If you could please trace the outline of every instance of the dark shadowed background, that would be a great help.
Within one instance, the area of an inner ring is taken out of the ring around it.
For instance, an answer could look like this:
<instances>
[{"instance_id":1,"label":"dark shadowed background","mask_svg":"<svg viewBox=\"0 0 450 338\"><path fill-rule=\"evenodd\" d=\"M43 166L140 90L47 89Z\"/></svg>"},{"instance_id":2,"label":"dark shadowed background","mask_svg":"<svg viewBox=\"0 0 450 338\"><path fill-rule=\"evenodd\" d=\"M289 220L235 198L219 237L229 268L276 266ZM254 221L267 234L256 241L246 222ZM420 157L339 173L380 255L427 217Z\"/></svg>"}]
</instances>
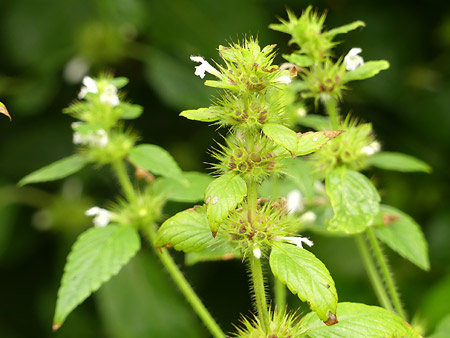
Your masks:
<instances>
[{"instance_id":1,"label":"dark shadowed background","mask_svg":"<svg viewBox=\"0 0 450 338\"><path fill-rule=\"evenodd\" d=\"M70 179L22 188L15 185L26 174L73 152L71 118L60 112L77 97L83 74L96 75L105 70L131 79L126 89L128 99L144 107L144 113L134 124L143 141L160 145L170 151L184 170L206 171L207 150L219 136L213 127L179 117L180 110L207 106L214 91L203 86L203 81L193 75L194 65L189 59L189 55L201 55L218 61L217 46L250 35L257 35L261 45L276 43L281 53L289 51L288 36L268 29L269 24L286 15L285 9L290 8L298 14L310 3L302 1L236 0L221 1L155 0L16 0L0 2L0 98L13 117L12 123L0 114L0 337L138 337L205 337L209 336L164 273L147 247L117 276L71 314L58 333L51 333L52 317L65 258L78 234L92 224L82 213L92 205L103 205L117 193L117 185L108 169L84 170ZM374 171L370 173L381 190L383 201L408 213L420 223L429 242L431 271L425 272L387 250L405 306L411 317L417 313L432 327L450 310L450 225L449 173L450 127L450 9L447 1L379 1L311 1L319 9L328 11L327 26L331 28L360 19L368 26L345 35L337 50L344 55L351 47L361 47L366 60L388 59L391 68L372 79L352 84L343 109L372 123L385 150L405 152L425 160L434 168L431 175ZM182 268L215 317L227 331L232 331L241 313L248 315L251 310L245 267L237 261L201 264ZM314 237L314 252L327 266L335 279L340 300L377 304L352 240ZM165 210L169 214L186 206L171 203ZM183 265L183 256L176 255L179 264ZM291 298L293 307L299 302Z\"/></svg>"}]
</instances>

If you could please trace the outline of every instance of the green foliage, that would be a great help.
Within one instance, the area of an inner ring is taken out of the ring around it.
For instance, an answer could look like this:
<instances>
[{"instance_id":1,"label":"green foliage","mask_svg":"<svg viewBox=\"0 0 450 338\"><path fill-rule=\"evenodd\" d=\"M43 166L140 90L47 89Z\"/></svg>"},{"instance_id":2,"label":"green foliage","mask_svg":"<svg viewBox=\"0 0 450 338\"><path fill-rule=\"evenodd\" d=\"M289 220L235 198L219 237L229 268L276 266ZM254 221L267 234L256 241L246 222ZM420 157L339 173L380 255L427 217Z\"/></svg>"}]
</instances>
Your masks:
<instances>
[{"instance_id":1,"label":"green foliage","mask_svg":"<svg viewBox=\"0 0 450 338\"><path fill-rule=\"evenodd\" d=\"M130 151L129 156L130 160L137 166L141 167L155 174L177 179L182 182L186 182L178 165L171 155L166 150L156 145L146 144L142 144L135 147Z\"/></svg>"},{"instance_id":2,"label":"green foliage","mask_svg":"<svg viewBox=\"0 0 450 338\"><path fill-rule=\"evenodd\" d=\"M382 308L358 303L339 303L337 309L337 315L339 322L331 326L327 326L323 323L312 313L308 314L302 318L300 325L305 331L306 336L312 338L333 338L350 337L354 338L405 337L411 338L416 337L420 337L409 324L408 324L399 316Z\"/></svg>"},{"instance_id":3,"label":"green foliage","mask_svg":"<svg viewBox=\"0 0 450 338\"><path fill-rule=\"evenodd\" d=\"M180 202L195 202L203 200L205 190L209 184L213 181L213 177L206 174L195 172L182 172L183 180L171 178L172 177L161 177L156 180L153 185L153 190L159 194L164 196L169 200Z\"/></svg>"},{"instance_id":4,"label":"green foliage","mask_svg":"<svg viewBox=\"0 0 450 338\"><path fill-rule=\"evenodd\" d=\"M86 299L91 294L100 288L100 286L120 271L120 270L136 253L140 248L140 240L137 231L132 227L116 225L111 225L101 228L92 228L88 230L79 237L73 246L67 260L59 291L54 319L54 329L58 329L62 324L73 309Z\"/></svg>"},{"instance_id":5,"label":"green foliage","mask_svg":"<svg viewBox=\"0 0 450 338\"><path fill-rule=\"evenodd\" d=\"M400 153L384 151L379 153L375 154L368 160L368 164L382 169L399 171L404 172L423 172L430 173L432 169L429 165L422 161L410 155Z\"/></svg>"},{"instance_id":6,"label":"green foliage","mask_svg":"<svg viewBox=\"0 0 450 338\"><path fill-rule=\"evenodd\" d=\"M185 263L188 265L192 265L196 264L200 262L219 261L224 261L239 258L243 258L239 251L234 250L228 243L221 243L217 245L213 245L209 246L203 250L198 252L188 252L185 257Z\"/></svg>"},{"instance_id":7,"label":"green foliage","mask_svg":"<svg viewBox=\"0 0 450 338\"><path fill-rule=\"evenodd\" d=\"M215 243L213 236L212 236L205 210L202 206L201 208L189 209L178 213L164 222L159 229L156 236L154 244L157 248L167 245L173 246L177 250L188 252L195 252L204 250Z\"/></svg>"},{"instance_id":8,"label":"green foliage","mask_svg":"<svg viewBox=\"0 0 450 338\"><path fill-rule=\"evenodd\" d=\"M264 124L264 125L262 130L267 137L272 140L278 145L286 149L294 156L297 152L298 144L298 140L297 136L295 132L289 128L280 124L272 123Z\"/></svg>"},{"instance_id":9,"label":"green foliage","mask_svg":"<svg viewBox=\"0 0 450 338\"><path fill-rule=\"evenodd\" d=\"M382 224L373 228L377 237L383 242L406 259L412 262L424 270L429 270L428 246L424 235L421 230L420 226L409 216L397 209L393 207L385 205L381 205L380 210L382 217Z\"/></svg>"},{"instance_id":10,"label":"green foliage","mask_svg":"<svg viewBox=\"0 0 450 338\"><path fill-rule=\"evenodd\" d=\"M378 192L368 178L356 171L350 170L345 167L338 167L329 173L326 179L326 191L330 198L334 213L334 217L328 222L328 229L331 231L338 231L350 234L362 233L367 227L372 225L379 211L379 206L380 198Z\"/></svg>"},{"instance_id":11,"label":"green foliage","mask_svg":"<svg viewBox=\"0 0 450 338\"><path fill-rule=\"evenodd\" d=\"M429 338L445 338L447 337L449 332L450 332L450 314L449 314L443 319L442 319L436 328L432 335L426 336Z\"/></svg>"},{"instance_id":12,"label":"green foliage","mask_svg":"<svg viewBox=\"0 0 450 338\"><path fill-rule=\"evenodd\" d=\"M368 79L376 75L383 70L387 70L390 66L388 61L382 60L377 61L369 61L365 63L356 69L351 71L346 72L343 78L343 83L351 81Z\"/></svg>"},{"instance_id":13,"label":"green foliage","mask_svg":"<svg viewBox=\"0 0 450 338\"><path fill-rule=\"evenodd\" d=\"M46 182L60 179L71 175L77 172L83 168L88 162L86 158L80 154L76 154L59 160L49 165L35 171L29 174L20 180L18 184L21 186L32 183Z\"/></svg>"},{"instance_id":14,"label":"green foliage","mask_svg":"<svg viewBox=\"0 0 450 338\"><path fill-rule=\"evenodd\" d=\"M316 312L320 319L325 322L333 318L336 313L337 301L338 299L333 279L323 263L307 250L290 244L279 243L273 245L270 257L270 267L275 276L303 301L307 302L312 310Z\"/></svg>"},{"instance_id":15,"label":"green foliage","mask_svg":"<svg viewBox=\"0 0 450 338\"><path fill-rule=\"evenodd\" d=\"M232 173L228 173L216 179L209 184L205 192L205 202L207 210L207 215L212 232L216 233L219 228L220 224L229 214L244 198L247 192L247 187L245 181L238 175Z\"/></svg>"},{"instance_id":16,"label":"green foliage","mask_svg":"<svg viewBox=\"0 0 450 338\"><path fill-rule=\"evenodd\" d=\"M192 110L186 110L180 113L180 116L182 116L188 119L197 121L208 122L213 122L218 120L219 116L210 108L198 108L200 109Z\"/></svg>"}]
</instances>

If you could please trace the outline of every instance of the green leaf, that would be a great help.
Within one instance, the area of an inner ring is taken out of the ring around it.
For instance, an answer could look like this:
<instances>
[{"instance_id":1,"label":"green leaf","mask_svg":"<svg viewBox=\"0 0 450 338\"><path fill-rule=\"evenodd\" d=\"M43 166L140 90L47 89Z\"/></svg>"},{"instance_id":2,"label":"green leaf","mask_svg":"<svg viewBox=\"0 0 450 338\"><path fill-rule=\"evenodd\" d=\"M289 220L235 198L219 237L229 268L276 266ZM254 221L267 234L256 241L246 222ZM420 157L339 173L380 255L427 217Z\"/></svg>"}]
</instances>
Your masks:
<instances>
[{"instance_id":1,"label":"green leaf","mask_svg":"<svg viewBox=\"0 0 450 338\"><path fill-rule=\"evenodd\" d=\"M362 21L358 20L349 24L344 25L330 30L324 33L325 36L331 38L339 34L343 34L356 29L360 27L364 27L365 23Z\"/></svg>"},{"instance_id":2,"label":"green leaf","mask_svg":"<svg viewBox=\"0 0 450 338\"><path fill-rule=\"evenodd\" d=\"M164 222L159 229L154 243L156 247L161 247L165 245L172 245L176 250L188 252L199 251L206 249L209 246L214 244L215 242L210 230L208 220L206 216L204 207L193 208L178 213Z\"/></svg>"},{"instance_id":3,"label":"green leaf","mask_svg":"<svg viewBox=\"0 0 450 338\"><path fill-rule=\"evenodd\" d=\"M59 328L71 311L81 303L91 294L100 288L101 285L110 279L113 275L117 274L124 265L133 257L140 248L140 240L138 232L133 228L128 226L111 225L101 228L91 228L79 236L72 249L67 259L58 295L54 320L54 329Z\"/></svg>"},{"instance_id":4,"label":"green leaf","mask_svg":"<svg viewBox=\"0 0 450 338\"><path fill-rule=\"evenodd\" d=\"M233 173L228 173L211 182L205 192L205 202L207 206L207 216L210 222L211 229L214 233L218 230L221 221L223 221L229 214L243 199L247 192L247 187L245 181L240 176Z\"/></svg>"},{"instance_id":5,"label":"green leaf","mask_svg":"<svg viewBox=\"0 0 450 338\"><path fill-rule=\"evenodd\" d=\"M331 231L340 231L349 234L353 234L363 232L367 227L372 225L375 218L379 211L379 204L380 198L378 192L368 178L362 174L353 170L349 170L345 167L338 167L329 173L326 178L326 190L331 202L335 216L328 222L328 229Z\"/></svg>"},{"instance_id":6,"label":"green leaf","mask_svg":"<svg viewBox=\"0 0 450 338\"><path fill-rule=\"evenodd\" d=\"M295 188L298 188L306 198L312 198L315 196L314 185L315 173L314 175L315 166L310 162L304 159L300 158L294 159L288 159L283 161L283 165L286 164L287 166L285 170L286 179L287 179L295 184Z\"/></svg>"},{"instance_id":7,"label":"green leaf","mask_svg":"<svg viewBox=\"0 0 450 338\"><path fill-rule=\"evenodd\" d=\"M450 331L450 314L447 314L440 322L432 335L427 336L427 338L448 338L448 335Z\"/></svg>"},{"instance_id":8,"label":"green leaf","mask_svg":"<svg viewBox=\"0 0 450 338\"><path fill-rule=\"evenodd\" d=\"M119 89L125 86L129 83L129 80L125 77L118 77L111 79L111 84L112 84L118 89Z\"/></svg>"},{"instance_id":9,"label":"green leaf","mask_svg":"<svg viewBox=\"0 0 450 338\"><path fill-rule=\"evenodd\" d=\"M134 164L143 168L155 174L173 178L180 180L181 182L185 182L181 170L176 162L170 154L164 149L156 145L147 144L143 144L135 147L130 151L129 158Z\"/></svg>"},{"instance_id":10,"label":"green leaf","mask_svg":"<svg viewBox=\"0 0 450 338\"><path fill-rule=\"evenodd\" d=\"M219 120L219 116L209 108L199 108L201 109L191 110L186 110L180 113L180 116L182 116L188 119L193 120L205 122L213 122Z\"/></svg>"},{"instance_id":11,"label":"green leaf","mask_svg":"<svg viewBox=\"0 0 450 338\"><path fill-rule=\"evenodd\" d=\"M283 243L274 243L270 256L270 267L275 276L303 301L307 302L312 310L315 311L322 321L326 321L333 317L336 313L337 299L337 295L334 282L329 272L323 263L310 252L294 245Z\"/></svg>"},{"instance_id":12,"label":"green leaf","mask_svg":"<svg viewBox=\"0 0 450 338\"><path fill-rule=\"evenodd\" d=\"M370 61L366 62L355 70L345 72L343 79L343 84L350 81L361 80L365 79L370 78L378 74L380 71L388 69L390 67L389 62L383 60L376 61Z\"/></svg>"},{"instance_id":13,"label":"green leaf","mask_svg":"<svg viewBox=\"0 0 450 338\"><path fill-rule=\"evenodd\" d=\"M284 54L282 55L284 59L285 59L289 62L294 64L300 67L309 67L313 65L314 61L312 58L305 55L294 53L292 54Z\"/></svg>"},{"instance_id":14,"label":"green leaf","mask_svg":"<svg viewBox=\"0 0 450 338\"><path fill-rule=\"evenodd\" d=\"M421 337L413 329L410 325L405 322L400 316L380 307L356 303L343 302L338 304L337 311L338 323L332 326L328 326L321 322L314 313L309 313L302 318L299 325L305 330L308 337L313 338L345 338L349 337L354 338L381 338L404 337L412 338L413 337Z\"/></svg>"},{"instance_id":15,"label":"green leaf","mask_svg":"<svg viewBox=\"0 0 450 338\"><path fill-rule=\"evenodd\" d=\"M393 207L381 204L380 209L384 222L383 226L374 227L375 234L378 238L392 249L424 270L429 270L429 264L428 249L426 239L419 226L411 217L399 210Z\"/></svg>"},{"instance_id":16,"label":"green leaf","mask_svg":"<svg viewBox=\"0 0 450 338\"><path fill-rule=\"evenodd\" d=\"M167 177L158 178L153 185L154 190L159 194L164 195L168 200L180 202L195 202L203 200L205 191L208 185L215 179L209 175L197 172L184 172L182 173L185 183L183 183L177 180Z\"/></svg>"},{"instance_id":17,"label":"green leaf","mask_svg":"<svg viewBox=\"0 0 450 338\"><path fill-rule=\"evenodd\" d=\"M430 166L421 160L409 155L401 153L384 151L382 152L376 153L368 158L368 164L382 169L399 171L404 172L423 172L430 173L432 170Z\"/></svg>"},{"instance_id":18,"label":"green leaf","mask_svg":"<svg viewBox=\"0 0 450 338\"><path fill-rule=\"evenodd\" d=\"M185 255L185 265L193 265L200 262L219 261L231 260L232 259L241 258L242 256L238 251L234 250L229 244L225 243L221 243L214 246L210 246L201 251L197 252L190 252Z\"/></svg>"},{"instance_id":19,"label":"green leaf","mask_svg":"<svg viewBox=\"0 0 450 338\"><path fill-rule=\"evenodd\" d=\"M131 104L126 102L121 102L121 103L118 108L122 110L122 114L120 116L121 119L135 119L139 117L140 117L143 112L143 107L139 105L135 104Z\"/></svg>"},{"instance_id":20,"label":"green leaf","mask_svg":"<svg viewBox=\"0 0 450 338\"><path fill-rule=\"evenodd\" d=\"M278 145L288 150L291 154L295 154L297 150L298 139L296 133L288 127L275 123L268 123L263 125L263 130L264 134L270 139L274 141Z\"/></svg>"},{"instance_id":21,"label":"green leaf","mask_svg":"<svg viewBox=\"0 0 450 338\"><path fill-rule=\"evenodd\" d=\"M297 156L301 156L306 155L318 150L323 146L331 139L336 137L344 131L327 131L313 132L299 133L297 134L298 140L298 144L296 154Z\"/></svg>"},{"instance_id":22,"label":"green leaf","mask_svg":"<svg viewBox=\"0 0 450 338\"><path fill-rule=\"evenodd\" d=\"M75 173L83 168L89 161L83 156L79 154L74 154L74 155L61 159L53 163L35 171L22 178L17 185L21 186L32 183L43 182L51 181L63 178Z\"/></svg>"}]
</instances>

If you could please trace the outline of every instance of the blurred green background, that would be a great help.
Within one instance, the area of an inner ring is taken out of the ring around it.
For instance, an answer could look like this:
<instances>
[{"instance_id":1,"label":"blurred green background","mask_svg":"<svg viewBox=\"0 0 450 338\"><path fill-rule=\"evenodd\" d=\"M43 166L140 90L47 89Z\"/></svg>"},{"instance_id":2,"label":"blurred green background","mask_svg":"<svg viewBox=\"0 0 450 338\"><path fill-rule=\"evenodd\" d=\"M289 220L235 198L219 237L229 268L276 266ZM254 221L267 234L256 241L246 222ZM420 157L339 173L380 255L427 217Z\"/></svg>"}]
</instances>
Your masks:
<instances>
[{"instance_id":1,"label":"blurred green background","mask_svg":"<svg viewBox=\"0 0 450 338\"><path fill-rule=\"evenodd\" d=\"M15 0L0 2L0 97L13 117L12 123L0 114L0 337L208 337L207 333L177 292L147 247L117 276L71 314L61 330L52 334L51 327L56 295L66 256L77 235L92 224L82 213L92 205L104 205L117 191L117 185L107 169L85 170L68 180L22 188L15 185L26 174L73 152L71 118L60 112L77 97L82 76L87 73L94 76L105 70L132 80L126 89L128 99L144 107L144 113L135 124L144 142L161 145L171 152L184 170L206 171L207 150L219 136L214 128L178 117L181 110L206 106L214 91L203 86L203 81L193 75L194 65L189 59L189 55L201 55L218 61L217 46L250 34L259 36L261 45L277 43L281 53L288 50L288 36L267 29L279 17L286 17L285 9L290 8L298 14L309 4L328 11L327 27L335 27L360 19L368 26L346 35L337 52L344 54L352 47L361 47L366 60L388 59L392 68L371 79L353 84L342 109L371 122L385 150L405 152L427 161L434 169L431 175L374 171L369 173L381 190L383 201L407 212L421 224L429 243L432 270L426 273L387 250L405 306L412 317L417 312L432 328L450 309L450 201L449 197L450 103L450 7L447 1L358 1L354 0L320 1L230 0L226 1L186 0L158 1L154 0ZM182 268L203 300L225 330L232 331L241 313L248 315L251 310L245 266L237 261L195 265ZM327 265L335 280L341 300L377 304L352 240L313 237L315 245L312 250ZM167 215L186 206L167 205ZM183 256L175 255L179 264L183 265Z\"/></svg>"}]
</instances>

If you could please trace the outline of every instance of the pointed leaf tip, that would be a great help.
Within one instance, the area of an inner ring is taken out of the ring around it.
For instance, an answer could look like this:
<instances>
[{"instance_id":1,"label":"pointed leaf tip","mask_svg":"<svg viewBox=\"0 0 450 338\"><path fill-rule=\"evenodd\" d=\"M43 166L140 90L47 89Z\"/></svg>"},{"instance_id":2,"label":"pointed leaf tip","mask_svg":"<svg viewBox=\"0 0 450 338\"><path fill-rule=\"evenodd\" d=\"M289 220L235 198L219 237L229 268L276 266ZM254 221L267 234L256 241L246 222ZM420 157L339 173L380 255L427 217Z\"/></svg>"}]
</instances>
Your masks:
<instances>
[{"instance_id":1,"label":"pointed leaf tip","mask_svg":"<svg viewBox=\"0 0 450 338\"><path fill-rule=\"evenodd\" d=\"M56 331L63 325L60 323L54 323L52 326L52 330L55 331Z\"/></svg>"},{"instance_id":2,"label":"pointed leaf tip","mask_svg":"<svg viewBox=\"0 0 450 338\"><path fill-rule=\"evenodd\" d=\"M327 326L331 326L338 323L338 321L336 315L334 314L330 311L328 314L328 319L324 322Z\"/></svg>"},{"instance_id":3,"label":"pointed leaf tip","mask_svg":"<svg viewBox=\"0 0 450 338\"><path fill-rule=\"evenodd\" d=\"M0 102L0 113L6 115L10 120L11 122L12 120L12 119L6 107L3 103Z\"/></svg>"}]
</instances>

